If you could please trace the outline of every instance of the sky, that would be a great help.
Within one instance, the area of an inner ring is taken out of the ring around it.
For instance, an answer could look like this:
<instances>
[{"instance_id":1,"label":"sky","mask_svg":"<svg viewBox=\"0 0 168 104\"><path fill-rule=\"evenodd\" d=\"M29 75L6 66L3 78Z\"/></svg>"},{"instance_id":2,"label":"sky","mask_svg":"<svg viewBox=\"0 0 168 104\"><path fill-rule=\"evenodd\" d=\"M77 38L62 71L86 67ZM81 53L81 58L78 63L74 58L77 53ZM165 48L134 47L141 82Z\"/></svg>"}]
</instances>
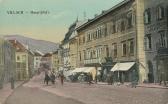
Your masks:
<instances>
[{"instance_id":1,"label":"sky","mask_svg":"<svg viewBox=\"0 0 168 104\"><path fill-rule=\"evenodd\" d=\"M109 9L123 0L0 0L0 35L21 35L37 39L51 41L56 43L62 41L70 25L76 21L77 16L79 20L84 20L84 16L87 19L91 19L93 18L95 14L100 14L102 10L106 10ZM42 12L44 13L34 14L36 12ZM23 10L23 13L19 12ZM19 14L15 13L18 12ZM33 11L34 13L31 12Z\"/></svg>"}]
</instances>

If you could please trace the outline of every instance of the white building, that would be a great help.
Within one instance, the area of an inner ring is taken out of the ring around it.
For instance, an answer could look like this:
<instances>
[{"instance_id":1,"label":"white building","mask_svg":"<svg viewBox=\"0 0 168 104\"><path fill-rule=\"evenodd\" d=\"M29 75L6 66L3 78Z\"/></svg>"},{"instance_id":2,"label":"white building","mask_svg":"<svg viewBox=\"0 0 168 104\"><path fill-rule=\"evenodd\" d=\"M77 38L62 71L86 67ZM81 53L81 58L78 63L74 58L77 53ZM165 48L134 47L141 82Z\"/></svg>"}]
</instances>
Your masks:
<instances>
[{"instance_id":1,"label":"white building","mask_svg":"<svg viewBox=\"0 0 168 104\"><path fill-rule=\"evenodd\" d=\"M35 73L39 68L40 70L41 59L44 54L41 52L37 50L34 52L34 67Z\"/></svg>"}]
</instances>

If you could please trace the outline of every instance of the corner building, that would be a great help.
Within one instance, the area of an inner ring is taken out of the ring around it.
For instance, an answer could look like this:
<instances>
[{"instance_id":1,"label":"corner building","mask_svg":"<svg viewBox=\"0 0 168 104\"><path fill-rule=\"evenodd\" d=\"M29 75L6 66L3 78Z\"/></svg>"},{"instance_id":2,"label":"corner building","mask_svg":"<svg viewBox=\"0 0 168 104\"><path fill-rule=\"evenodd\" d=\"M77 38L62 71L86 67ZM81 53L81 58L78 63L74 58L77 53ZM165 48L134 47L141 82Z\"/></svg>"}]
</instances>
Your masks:
<instances>
[{"instance_id":1,"label":"corner building","mask_svg":"<svg viewBox=\"0 0 168 104\"><path fill-rule=\"evenodd\" d=\"M84 24L77 28L78 36L78 45L77 49L78 53L78 61L77 66L80 67L90 66L91 67L101 67L102 72L103 74L107 74L111 71L118 72L117 76L125 76L125 81L131 81L132 71L132 70L136 70L137 74L137 79L141 82L147 80L147 70L145 62L144 39L144 22L143 18L144 6L144 0L124 0L124 1L116 5L110 9L102 12L100 15L95 15L95 17ZM114 67L118 67L119 68L115 69L114 68Z\"/></svg>"},{"instance_id":2,"label":"corner building","mask_svg":"<svg viewBox=\"0 0 168 104\"><path fill-rule=\"evenodd\" d=\"M148 71L148 80L150 83L159 82L163 80L168 81L168 0L145 0L145 8L144 15L145 33L145 44L146 60Z\"/></svg>"}]
</instances>

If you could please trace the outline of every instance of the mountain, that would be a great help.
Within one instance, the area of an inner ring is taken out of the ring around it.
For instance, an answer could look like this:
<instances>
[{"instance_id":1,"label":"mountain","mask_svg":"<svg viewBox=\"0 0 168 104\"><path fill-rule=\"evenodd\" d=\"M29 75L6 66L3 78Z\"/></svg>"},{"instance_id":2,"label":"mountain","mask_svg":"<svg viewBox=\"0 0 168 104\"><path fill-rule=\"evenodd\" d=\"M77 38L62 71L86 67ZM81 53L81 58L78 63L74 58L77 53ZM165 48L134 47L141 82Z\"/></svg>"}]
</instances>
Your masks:
<instances>
[{"instance_id":1,"label":"mountain","mask_svg":"<svg viewBox=\"0 0 168 104\"><path fill-rule=\"evenodd\" d=\"M20 42L25 45L28 45L29 49L33 51L36 51L37 50L45 54L45 53L54 52L55 51L59 48L59 44L57 43L52 42L43 40L38 40L22 36L18 35L7 35L3 37L8 40L16 40Z\"/></svg>"}]
</instances>

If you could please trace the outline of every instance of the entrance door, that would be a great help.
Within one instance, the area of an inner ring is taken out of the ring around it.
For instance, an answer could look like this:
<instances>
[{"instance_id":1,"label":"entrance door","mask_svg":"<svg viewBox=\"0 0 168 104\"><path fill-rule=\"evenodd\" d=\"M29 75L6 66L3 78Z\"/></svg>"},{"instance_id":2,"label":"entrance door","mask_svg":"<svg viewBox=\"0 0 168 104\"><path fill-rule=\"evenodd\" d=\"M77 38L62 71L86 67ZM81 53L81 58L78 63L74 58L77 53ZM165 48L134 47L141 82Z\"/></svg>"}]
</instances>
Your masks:
<instances>
[{"instance_id":1,"label":"entrance door","mask_svg":"<svg viewBox=\"0 0 168 104\"><path fill-rule=\"evenodd\" d=\"M148 70L149 68L148 79L149 83L154 83L154 78L153 65L151 61L148 61Z\"/></svg>"}]
</instances>

